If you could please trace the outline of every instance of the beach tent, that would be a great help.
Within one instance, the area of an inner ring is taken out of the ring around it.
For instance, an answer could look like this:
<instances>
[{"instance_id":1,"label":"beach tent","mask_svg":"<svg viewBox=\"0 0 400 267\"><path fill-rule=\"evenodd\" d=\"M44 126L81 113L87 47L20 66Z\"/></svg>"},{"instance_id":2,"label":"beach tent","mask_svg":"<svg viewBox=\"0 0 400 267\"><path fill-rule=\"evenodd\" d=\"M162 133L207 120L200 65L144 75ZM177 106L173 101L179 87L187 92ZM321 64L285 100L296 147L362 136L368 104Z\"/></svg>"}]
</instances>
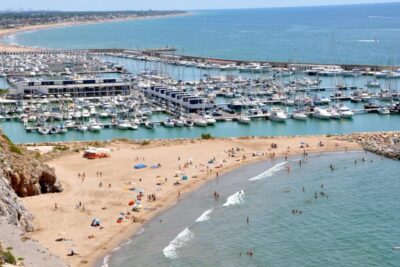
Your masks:
<instances>
[{"instance_id":1,"label":"beach tent","mask_svg":"<svg viewBox=\"0 0 400 267\"><path fill-rule=\"evenodd\" d=\"M137 169L142 169L147 167L145 164L141 163L134 165L134 168Z\"/></svg>"},{"instance_id":2,"label":"beach tent","mask_svg":"<svg viewBox=\"0 0 400 267\"><path fill-rule=\"evenodd\" d=\"M93 218L91 225L92 227L96 227L100 226L100 220L95 218L94 220Z\"/></svg>"}]
</instances>

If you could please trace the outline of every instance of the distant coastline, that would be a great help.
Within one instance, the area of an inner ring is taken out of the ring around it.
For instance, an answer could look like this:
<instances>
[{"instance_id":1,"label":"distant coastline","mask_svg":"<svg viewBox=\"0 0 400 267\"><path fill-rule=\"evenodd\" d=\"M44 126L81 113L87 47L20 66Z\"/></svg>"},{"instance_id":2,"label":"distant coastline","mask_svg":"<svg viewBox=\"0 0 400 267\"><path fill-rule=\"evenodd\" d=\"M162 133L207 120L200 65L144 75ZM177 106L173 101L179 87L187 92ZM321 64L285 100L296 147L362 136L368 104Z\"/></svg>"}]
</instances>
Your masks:
<instances>
[{"instance_id":1,"label":"distant coastline","mask_svg":"<svg viewBox=\"0 0 400 267\"><path fill-rule=\"evenodd\" d=\"M16 44L13 44L5 42L5 38L12 35L20 34L24 32L38 31L47 29L69 27L86 25L117 22L136 20L151 19L164 18L169 17L182 16L186 16L192 14L192 13L184 11L186 12L181 13L161 15L139 16L141 17L133 16L124 18L106 19L91 20L76 22L73 21L69 22L55 23L32 25L28 26L24 26L17 28L10 28L0 29L0 52L15 52L30 51L41 50L42 48L33 47Z\"/></svg>"}]
</instances>

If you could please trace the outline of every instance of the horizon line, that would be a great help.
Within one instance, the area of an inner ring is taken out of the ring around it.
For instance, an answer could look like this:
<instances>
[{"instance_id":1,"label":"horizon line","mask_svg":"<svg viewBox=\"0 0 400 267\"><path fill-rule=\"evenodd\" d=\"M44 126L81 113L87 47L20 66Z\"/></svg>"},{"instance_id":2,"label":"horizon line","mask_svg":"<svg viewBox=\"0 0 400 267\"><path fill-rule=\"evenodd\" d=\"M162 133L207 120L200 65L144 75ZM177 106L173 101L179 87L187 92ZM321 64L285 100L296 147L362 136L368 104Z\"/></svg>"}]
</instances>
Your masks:
<instances>
[{"instance_id":1,"label":"horizon line","mask_svg":"<svg viewBox=\"0 0 400 267\"><path fill-rule=\"evenodd\" d=\"M307 5L280 6L261 7L233 7L215 8L207 9L209 8L191 9L181 9L177 8L173 9L154 9L150 8L146 9L142 8L143 9L126 9L104 10L54 10L36 9L23 10L23 8L17 9L6 9L0 10L0 13L15 12L66 12L64 13L73 12L121 12L154 11L201 11L224 10L231 10L254 9L274 9L297 8L305 8L328 7L353 6L383 5L392 4L400 4L400 0L394 0L396 1L391 1L380 3L353 3L331 4Z\"/></svg>"}]
</instances>

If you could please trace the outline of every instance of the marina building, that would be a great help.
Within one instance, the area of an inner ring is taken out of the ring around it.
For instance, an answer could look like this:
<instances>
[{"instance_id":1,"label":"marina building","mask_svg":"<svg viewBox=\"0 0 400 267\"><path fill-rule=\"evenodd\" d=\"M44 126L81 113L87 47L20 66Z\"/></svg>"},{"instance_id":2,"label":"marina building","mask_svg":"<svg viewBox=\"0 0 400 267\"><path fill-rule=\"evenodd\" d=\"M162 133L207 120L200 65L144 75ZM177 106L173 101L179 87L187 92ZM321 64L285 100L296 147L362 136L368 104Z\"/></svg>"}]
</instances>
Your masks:
<instances>
[{"instance_id":1,"label":"marina building","mask_svg":"<svg viewBox=\"0 0 400 267\"><path fill-rule=\"evenodd\" d=\"M197 96L195 95L189 94L181 90L168 89L162 86L151 86L149 87L142 88L144 94L149 98L158 101L167 105L171 107L180 108L184 109L186 112L195 113L202 111L208 110L216 106L206 98Z\"/></svg>"},{"instance_id":2,"label":"marina building","mask_svg":"<svg viewBox=\"0 0 400 267\"><path fill-rule=\"evenodd\" d=\"M117 79L86 79L82 80L58 80L36 81L24 81L16 84L16 89L13 89L11 93L14 95L65 95L67 94L73 97L97 97L106 96L129 95L131 86L128 81Z\"/></svg>"}]
</instances>

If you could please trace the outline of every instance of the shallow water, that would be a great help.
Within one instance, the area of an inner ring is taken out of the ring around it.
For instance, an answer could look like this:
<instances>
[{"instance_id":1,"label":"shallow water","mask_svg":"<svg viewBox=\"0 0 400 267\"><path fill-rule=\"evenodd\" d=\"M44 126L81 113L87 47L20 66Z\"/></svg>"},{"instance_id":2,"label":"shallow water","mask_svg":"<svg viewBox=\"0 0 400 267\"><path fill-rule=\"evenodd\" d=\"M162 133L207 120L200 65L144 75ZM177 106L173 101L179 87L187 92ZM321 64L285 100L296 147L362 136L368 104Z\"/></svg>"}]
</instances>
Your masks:
<instances>
[{"instance_id":1,"label":"shallow water","mask_svg":"<svg viewBox=\"0 0 400 267\"><path fill-rule=\"evenodd\" d=\"M400 252L391 249L400 243L400 216L399 195L400 183L398 174L399 162L381 158L375 155L363 152L351 152L317 155L313 155L299 166L297 158L288 159L292 172L276 167L282 160L264 162L248 165L220 177L180 201L178 205L161 214L145 225L140 235L134 237L130 243L111 255L109 266L190 266L397 266L400 261ZM243 197L236 205L223 206L230 199L241 190L245 191ZM273 174L262 179L248 180L270 169ZM221 198L216 202L212 194L215 190L219 192ZM197 220L210 210L207 220ZM254 253L254 257L248 257L246 253L250 248ZM302 214L292 215L292 209L301 210ZM335 171L330 170L329 164L334 164ZM314 193L318 191L318 199L314 198ZM325 196L321 197L320 192L324 192ZM247 216L251 222L246 223Z\"/></svg>"}]
</instances>

